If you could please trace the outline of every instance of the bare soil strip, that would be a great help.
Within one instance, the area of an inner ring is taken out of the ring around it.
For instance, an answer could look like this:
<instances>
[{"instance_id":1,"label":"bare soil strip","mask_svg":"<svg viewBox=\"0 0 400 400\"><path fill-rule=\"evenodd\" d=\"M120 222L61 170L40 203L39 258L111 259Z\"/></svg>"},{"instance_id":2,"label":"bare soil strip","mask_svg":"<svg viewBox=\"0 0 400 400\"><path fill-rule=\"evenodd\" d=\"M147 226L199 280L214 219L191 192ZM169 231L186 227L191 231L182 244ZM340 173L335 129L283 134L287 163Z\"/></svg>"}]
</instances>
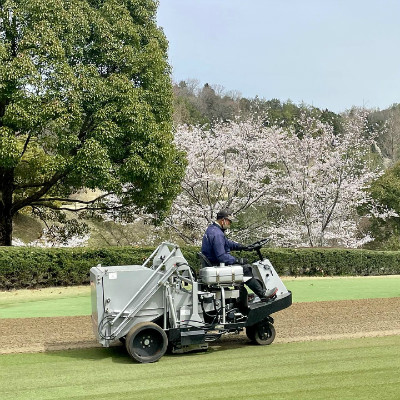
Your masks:
<instances>
[{"instance_id":1,"label":"bare soil strip","mask_svg":"<svg viewBox=\"0 0 400 400\"><path fill-rule=\"evenodd\" d=\"M284 343L304 341L384 336L391 335L400 335L400 298L384 299L348 300L329 302L296 303L287 309L273 315L277 334L275 343ZM0 319L0 335L1 339L0 354L38 352L81 348L100 347L94 336L90 316L80 316L76 317L33 318L21 319ZM221 339L220 343L245 342L249 341L244 333L239 335L229 335Z\"/></svg>"}]
</instances>

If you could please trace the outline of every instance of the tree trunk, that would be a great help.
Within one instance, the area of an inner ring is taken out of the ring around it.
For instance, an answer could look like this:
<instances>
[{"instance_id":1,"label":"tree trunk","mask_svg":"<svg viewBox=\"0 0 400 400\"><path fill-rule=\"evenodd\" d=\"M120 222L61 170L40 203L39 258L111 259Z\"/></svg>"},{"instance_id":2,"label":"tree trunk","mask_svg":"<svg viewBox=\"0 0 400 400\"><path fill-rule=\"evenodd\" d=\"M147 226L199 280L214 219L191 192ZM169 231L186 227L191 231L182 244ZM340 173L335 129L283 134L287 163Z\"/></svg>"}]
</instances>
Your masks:
<instances>
[{"instance_id":1,"label":"tree trunk","mask_svg":"<svg viewBox=\"0 0 400 400\"><path fill-rule=\"evenodd\" d=\"M5 214L1 213L0 216L0 246L11 246L12 244L12 218L9 213Z\"/></svg>"},{"instance_id":2,"label":"tree trunk","mask_svg":"<svg viewBox=\"0 0 400 400\"><path fill-rule=\"evenodd\" d=\"M12 216L13 218L12 209L13 187L14 169L4 169L0 168L0 246L12 246Z\"/></svg>"}]
</instances>

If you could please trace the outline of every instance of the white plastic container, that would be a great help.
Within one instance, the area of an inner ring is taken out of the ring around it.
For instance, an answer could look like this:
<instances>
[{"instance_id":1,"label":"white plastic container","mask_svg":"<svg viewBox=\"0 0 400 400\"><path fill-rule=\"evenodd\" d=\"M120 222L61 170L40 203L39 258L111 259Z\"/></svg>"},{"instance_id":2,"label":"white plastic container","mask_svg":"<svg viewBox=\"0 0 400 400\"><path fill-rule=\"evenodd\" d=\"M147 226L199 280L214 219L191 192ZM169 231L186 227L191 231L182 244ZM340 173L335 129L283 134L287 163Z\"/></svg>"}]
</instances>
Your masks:
<instances>
[{"instance_id":1,"label":"white plastic container","mask_svg":"<svg viewBox=\"0 0 400 400\"><path fill-rule=\"evenodd\" d=\"M199 273L200 277L202 283L209 285L220 284L228 284L239 283L243 282L243 270L242 266L238 265L231 265L233 266L215 267L207 267L200 269Z\"/></svg>"}]
</instances>

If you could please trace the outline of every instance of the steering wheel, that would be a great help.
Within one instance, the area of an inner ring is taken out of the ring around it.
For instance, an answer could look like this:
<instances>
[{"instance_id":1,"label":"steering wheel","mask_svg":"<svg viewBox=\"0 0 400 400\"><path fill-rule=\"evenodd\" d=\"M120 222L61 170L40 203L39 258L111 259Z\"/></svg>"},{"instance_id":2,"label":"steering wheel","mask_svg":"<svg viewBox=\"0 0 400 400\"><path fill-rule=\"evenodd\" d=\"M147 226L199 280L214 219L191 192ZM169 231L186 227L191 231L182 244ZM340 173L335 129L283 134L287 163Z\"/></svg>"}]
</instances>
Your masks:
<instances>
[{"instance_id":1,"label":"steering wheel","mask_svg":"<svg viewBox=\"0 0 400 400\"><path fill-rule=\"evenodd\" d=\"M263 259L260 249L267 243L272 239L270 238L265 238L251 244L246 247L246 250L251 251L255 250L261 262Z\"/></svg>"},{"instance_id":2,"label":"steering wheel","mask_svg":"<svg viewBox=\"0 0 400 400\"><path fill-rule=\"evenodd\" d=\"M261 249L264 245L270 241L271 241L271 238L266 238L255 242L247 246L246 245L246 249L250 251L253 250Z\"/></svg>"}]
</instances>

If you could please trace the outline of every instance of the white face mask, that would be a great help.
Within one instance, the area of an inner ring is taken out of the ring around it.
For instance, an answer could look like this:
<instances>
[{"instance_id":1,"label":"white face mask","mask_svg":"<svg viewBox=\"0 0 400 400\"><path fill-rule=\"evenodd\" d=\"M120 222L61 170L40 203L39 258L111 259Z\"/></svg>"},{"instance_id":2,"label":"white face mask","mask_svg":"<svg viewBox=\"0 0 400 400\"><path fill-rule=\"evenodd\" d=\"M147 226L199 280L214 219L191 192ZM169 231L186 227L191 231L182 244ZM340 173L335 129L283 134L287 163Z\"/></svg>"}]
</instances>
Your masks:
<instances>
[{"instance_id":1,"label":"white face mask","mask_svg":"<svg viewBox=\"0 0 400 400\"><path fill-rule=\"evenodd\" d=\"M230 227L230 223L226 221L228 220L225 219L223 221L222 219L221 226L221 227L224 232L228 232Z\"/></svg>"}]
</instances>

